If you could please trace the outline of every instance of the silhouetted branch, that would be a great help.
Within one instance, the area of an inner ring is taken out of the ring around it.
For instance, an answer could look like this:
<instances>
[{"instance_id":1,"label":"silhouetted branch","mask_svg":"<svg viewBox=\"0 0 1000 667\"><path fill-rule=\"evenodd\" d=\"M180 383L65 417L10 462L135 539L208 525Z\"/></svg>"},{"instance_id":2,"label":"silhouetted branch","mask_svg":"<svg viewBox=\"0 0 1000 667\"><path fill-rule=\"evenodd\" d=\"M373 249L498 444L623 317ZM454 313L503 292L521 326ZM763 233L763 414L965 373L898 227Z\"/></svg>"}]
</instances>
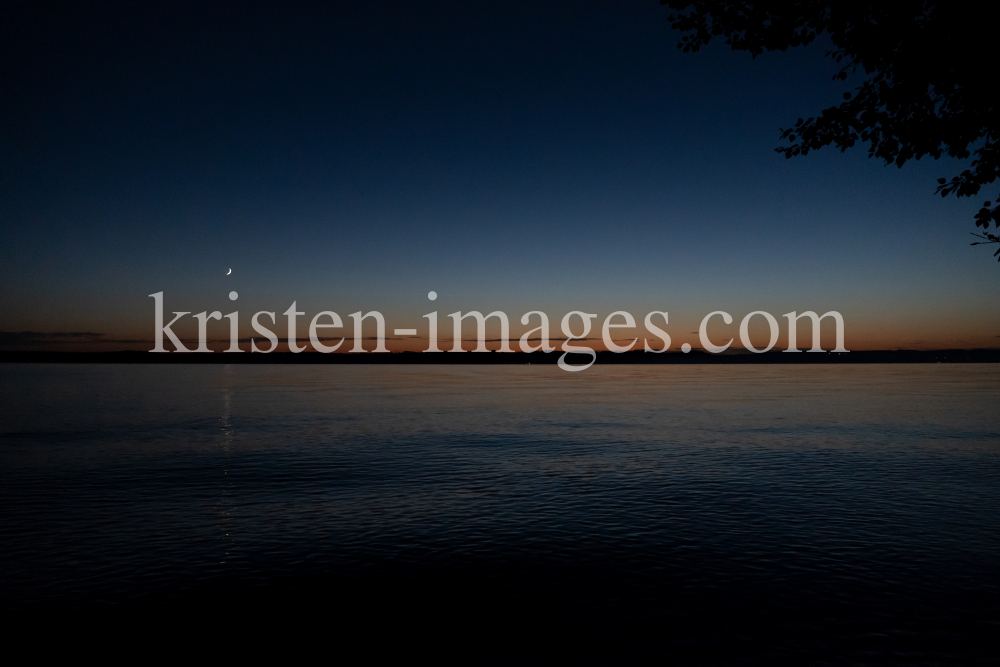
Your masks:
<instances>
[{"instance_id":1,"label":"silhouetted branch","mask_svg":"<svg viewBox=\"0 0 1000 667\"><path fill-rule=\"evenodd\" d=\"M886 3L831 3L824 0L776 0L764 3L747 0L660 0L672 10L667 20L683 34L677 47L693 53L718 36L734 50L749 51L754 58L761 53L809 44L822 34L828 35L836 48L825 54L840 66L833 80L846 80L850 74L861 72L867 77L852 92L844 92L842 104L823 110L818 117L799 118L791 129L782 129L779 137L789 143L774 150L788 158L830 145L844 151L859 142L867 144L869 156L900 167L911 159L948 156L961 159L973 158L967 169L951 179L939 178L936 193L961 197L976 195L982 187L1000 179L1000 100L991 82L995 77L995 24L982 18L974 4L925 1ZM1000 208L987 201L975 216L977 228L1000 227ZM994 243L994 235L988 234L983 242Z\"/></svg>"}]
</instances>

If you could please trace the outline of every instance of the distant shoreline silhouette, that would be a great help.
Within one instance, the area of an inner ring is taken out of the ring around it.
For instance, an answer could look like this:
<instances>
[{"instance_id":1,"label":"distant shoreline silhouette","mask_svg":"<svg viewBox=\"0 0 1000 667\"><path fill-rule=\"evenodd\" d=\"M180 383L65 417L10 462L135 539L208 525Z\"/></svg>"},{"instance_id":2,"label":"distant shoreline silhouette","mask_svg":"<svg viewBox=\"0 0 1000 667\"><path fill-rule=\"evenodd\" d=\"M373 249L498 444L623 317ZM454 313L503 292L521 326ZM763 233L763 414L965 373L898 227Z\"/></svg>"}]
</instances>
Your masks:
<instances>
[{"instance_id":1,"label":"distant shoreline silhouette","mask_svg":"<svg viewBox=\"0 0 1000 667\"><path fill-rule=\"evenodd\" d=\"M543 353L455 352L428 353L414 352L325 354L312 352L294 353L278 352L266 354L254 353L154 353L138 351L97 352L0 351L0 363L107 363L170 364L345 364L470 365L556 364L562 352ZM597 352L596 364L814 364L903 363L1000 363L1000 349L951 349L929 351L907 350L854 351L847 353L787 353L776 351L757 354L740 352L715 354L694 350L689 353L673 352L658 354L641 351L620 353ZM572 353L566 358L569 363L586 363L590 355Z\"/></svg>"}]
</instances>

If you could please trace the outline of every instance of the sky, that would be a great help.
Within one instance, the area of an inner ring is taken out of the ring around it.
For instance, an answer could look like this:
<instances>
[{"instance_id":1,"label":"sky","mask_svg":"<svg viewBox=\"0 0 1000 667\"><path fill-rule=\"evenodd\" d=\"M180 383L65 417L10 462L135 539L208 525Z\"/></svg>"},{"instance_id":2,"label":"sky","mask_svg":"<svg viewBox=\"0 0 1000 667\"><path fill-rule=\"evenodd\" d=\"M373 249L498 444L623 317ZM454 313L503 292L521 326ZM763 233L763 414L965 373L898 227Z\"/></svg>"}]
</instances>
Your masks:
<instances>
[{"instance_id":1,"label":"sky","mask_svg":"<svg viewBox=\"0 0 1000 667\"><path fill-rule=\"evenodd\" d=\"M937 178L957 174L966 163L944 158L886 167L860 147L842 153L831 147L787 160L775 152L781 129L837 103L857 82L834 82L828 42L754 58L718 43L686 55L657 0L630 2L445 2L427 4L371 1L332 3L5 3L0 6L0 301L0 349L152 349L155 293L163 291L166 311L240 311L240 337L253 335L249 318L257 311L301 310L300 335L318 311L351 312L377 310L385 316L392 350L426 348L426 314L437 310L442 339L451 339L449 312L503 310L519 337L522 313L546 311L556 337L561 316L575 310L598 314L593 335L610 312L668 311L672 346L698 345L697 326L708 312L727 311L735 323L712 325L721 342L735 336L745 314L765 310L780 320L787 311L841 312L849 350L980 348L1000 346L999 269L989 250L969 245L980 201L933 195ZM173 329L184 339L197 335L190 315ZM228 321L210 324L209 338L227 339ZM398 340L390 333L395 328L418 328L418 337ZM762 317L756 317L750 337L767 339ZM824 324L824 345L832 348L832 325Z\"/></svg>"}]
</instances>

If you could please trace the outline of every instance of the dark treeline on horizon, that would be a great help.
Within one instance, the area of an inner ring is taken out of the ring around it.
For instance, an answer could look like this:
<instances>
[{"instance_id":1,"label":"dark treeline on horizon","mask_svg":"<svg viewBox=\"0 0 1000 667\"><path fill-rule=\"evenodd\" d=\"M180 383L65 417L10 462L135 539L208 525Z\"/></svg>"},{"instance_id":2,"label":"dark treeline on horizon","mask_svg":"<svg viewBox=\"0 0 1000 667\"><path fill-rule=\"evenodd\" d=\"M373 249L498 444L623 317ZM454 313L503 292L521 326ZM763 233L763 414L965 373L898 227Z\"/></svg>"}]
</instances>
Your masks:
<instances>
[{"instance_id":1,"label":"dark treeline on horizon","mask_svg":"<svg viewBox=\"0 0 1000 667\"><path fill-rule=\"evenodd\" d=\"M96 352L1 351L0 363L110 363L199 364L450 364L469 365L556 364L563 353L558 351L549 353L447 352L427 354L419 352L362 353L340 353L326 354L314 352L292 353L288 352L231 354L224 353L154 354L138 351ZM840 353L829 352L817 353L800 352L792 354L776 351L755 354L741 351L719 354L712 354L696 350L686 354L681 352L649 353L638 351L619 353L597 351L595 364L803 364L928 363L1000 363L1000 349L952 350L927 351L913 350L875 350ZM585 365L591 359L589 354L570 353L565 361L572 365Z\"/></svg>"}]
</instances>

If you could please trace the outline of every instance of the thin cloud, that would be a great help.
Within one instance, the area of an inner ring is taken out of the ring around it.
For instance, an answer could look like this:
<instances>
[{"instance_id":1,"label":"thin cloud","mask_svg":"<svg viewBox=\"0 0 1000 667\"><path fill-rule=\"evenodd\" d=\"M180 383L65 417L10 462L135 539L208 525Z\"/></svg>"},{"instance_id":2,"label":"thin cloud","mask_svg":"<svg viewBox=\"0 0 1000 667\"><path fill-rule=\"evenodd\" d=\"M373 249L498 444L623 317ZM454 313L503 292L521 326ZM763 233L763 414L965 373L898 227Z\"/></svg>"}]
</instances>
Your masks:
<instances>
[{"instance_id":1,"label":"thin cloud","mask_svg":"<svg viewBox=\"0 0 1000 667\"><path fill-rule=\"evenodd\" d=\"M15 342L49 340L82 339L92 340L102 338L105 334L90 332L47 332L23 331L9 332L0 332L0 342Z\"/></svg>"},{"instance_id":2,"label":"thin cloud","mask_svg":"<svg viewBox=\"0 0 1000 667\"><path fill-rule=\"evenodd\" d=\"M579 341L602 340L598 338L566 338L554 337L552 338L548 338L549 341ZM485 339L485 342L516 342L521 339L506 339L498 338L496 339ZM528 338L527 341L532 342L546 340L542 338ZM466 342L475 342L475 339L462 339ZM447 339L452 341L455 339ZM627 339L619 339L622 340L629 340Z\"/></svg>"},{"instance_id":3,"label":"thin cloud","mask_svg":"<svg viewBox=\"0 0 1000 667\"><path fill-rule=\"evenodd\" d=\"M79 343L102 343L129 344L148 343L151 341L140 339L113 339L105 338L105 334L92 332L46 332L24 331L8 332L0 332L0 344L10 344L31 343L42 344Z\"/></svg>"},{"instance_id":4,"label":"thin cloud","mask_svg":"<svg viewBox=\"0 0 1000 667\"><path fill-rule=\"evenodd\" d=\"M252 337L248 338L238 338L237 342L242 343L246 343L254 341L259 342L265 342L269 340L267 337ZM327 341L348 340L353 340L353 337L317 337L317 340L323 342ZM299 337L293 340L298 343L308 343L312 340L308 337L304 338ZM209 339L208 342L215 343L225 343L230 341L228 339ZM389 341L406 340L405 338L391 337L384 337L383 340ZM360 339L366 341L373 340L377 340L378 336L370 336ZM278 337L279 343L287 342L288 339L284 337ZM184 342L198 342L193 339L180 339Z\"/></svg>"}]
</instances>

